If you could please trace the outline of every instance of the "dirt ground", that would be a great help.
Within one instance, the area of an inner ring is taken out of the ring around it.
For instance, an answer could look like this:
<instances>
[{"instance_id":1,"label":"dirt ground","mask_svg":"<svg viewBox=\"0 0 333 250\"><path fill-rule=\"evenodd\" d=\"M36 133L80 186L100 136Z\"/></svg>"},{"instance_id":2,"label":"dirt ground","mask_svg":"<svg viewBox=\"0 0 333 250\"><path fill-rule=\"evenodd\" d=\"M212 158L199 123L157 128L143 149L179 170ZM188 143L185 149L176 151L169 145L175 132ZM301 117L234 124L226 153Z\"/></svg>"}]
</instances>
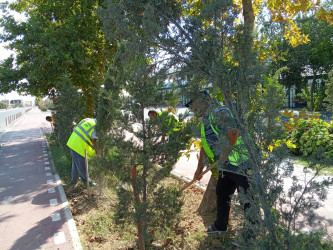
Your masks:
<instances>
[{"instance_id":1,"label":"dirt ground","mask_svg":"<svg viewBox=\"0 0 333 250\"><path fill-rule=\"evenodd\" d=\"M78 231L83 249L138 249L137 242L136 228L132 225L125 228L120 227L115 224L113 218L113 208L117 201L116 193L109 190L102 192L95 187L91 190L91 198L88 198L87 191L81 184L71 193L66 192L71 209ZM173 226L170 236L162 241L156 241L152 242L152 249L236 249L231 243L235 233L229 232L223 236L217 235L207 235L204 231L206 226L211 224L215 217L215 213L211 214L201 215L197 212L204 193L201 189L191 186L183 192L184 203L181 214L181 220ZM179 183L179 181L169 177L169 182Z\"/></svg>"}]
</instances>

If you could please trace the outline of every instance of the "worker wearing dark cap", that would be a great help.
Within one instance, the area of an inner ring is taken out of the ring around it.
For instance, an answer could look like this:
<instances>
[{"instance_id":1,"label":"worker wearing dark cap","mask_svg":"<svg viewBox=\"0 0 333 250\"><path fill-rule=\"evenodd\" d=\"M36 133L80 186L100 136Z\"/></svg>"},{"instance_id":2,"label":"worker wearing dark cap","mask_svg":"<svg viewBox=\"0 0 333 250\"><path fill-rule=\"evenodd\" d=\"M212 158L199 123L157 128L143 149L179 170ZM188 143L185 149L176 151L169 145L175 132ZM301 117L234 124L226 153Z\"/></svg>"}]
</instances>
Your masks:
<instances>
[{"instance_id":1,"label":"worker wearing dark cap","mask_svg":"<svg viewBox=\"0 0 333 250\"><path fill-rule=\"evenodd\" d=\"M206 228L206 232L210 234L221 234L227 231L229 218L231 197L237 188L238 192L240 187L246 192L249 187L249 181L245 175L240 174L240 171L246 163L248 158L244 149L238 150L243 143L234 119L230 111L227 107L220 105L216 100L211 98L207 91L202 91L185 105L197 115L202 117L201 126L201 144L200 155L197 169L194 175L194 179L201 180L199 176L202 172L204 167L203 160L207 157L211 165L218 160L222 163L217 165L218 171L218 179L216 188L217 202L217 217L214 223ZM250 207L250 203L244 203L244 210Z\"/></svg>"}]
</instances>

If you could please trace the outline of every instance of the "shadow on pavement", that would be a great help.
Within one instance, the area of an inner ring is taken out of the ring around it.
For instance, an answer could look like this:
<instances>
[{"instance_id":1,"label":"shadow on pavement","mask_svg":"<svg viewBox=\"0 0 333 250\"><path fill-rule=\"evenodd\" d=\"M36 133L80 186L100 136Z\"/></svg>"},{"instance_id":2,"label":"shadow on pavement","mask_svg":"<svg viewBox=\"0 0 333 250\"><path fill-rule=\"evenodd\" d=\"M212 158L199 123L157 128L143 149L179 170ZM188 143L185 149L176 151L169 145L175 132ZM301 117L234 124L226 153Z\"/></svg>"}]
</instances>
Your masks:
<instances>
[{"instance_id":1,"label":"shadow on pavement","mask_svg":"<svg viewBox=\"0 0 333 250\"><path fill-rule=\"evenodd\" d=\"M298 228L302 229L307 228L311 230L319 231L321 230L325 230L328 228L333 226L333 221L332 219L328 219L322 216L318 215L318 213L316 213L313 223L309 226L309 223L306 221L301 219L297 221L296 226Z\"/></svg>"},{"instance_id":2,"label":"shadow on pavement","mask_svg":"<svg viewBox=\"0 0 333 250\"><path fill-rule=\"evenodd\" d=\"M54 237L54 232L60 231L60 230L65 222L64 220L63 220L52 222L52 219L49 217L46 218L38 222L34 227L27 231L25 235L18 239L16 241L13 246L12 245L10 249L40 249L40 247L44 245L49 239ZM61 209L60 209L56 212L61 213ZM62 218L65 215L61 214ZM62 248L57 248L60 249Z\"/></svg>"},{"instance_id":3,"label":"shadow on pavement","mask_svg":"<svg viewBox=\"0 0 333 250\"><path fill-rule=\"evenodd\" d=\"M10 215L12 216L6 216L0 217L0 223L1 223L15 216Z\"/></svg>"}]
</instances>

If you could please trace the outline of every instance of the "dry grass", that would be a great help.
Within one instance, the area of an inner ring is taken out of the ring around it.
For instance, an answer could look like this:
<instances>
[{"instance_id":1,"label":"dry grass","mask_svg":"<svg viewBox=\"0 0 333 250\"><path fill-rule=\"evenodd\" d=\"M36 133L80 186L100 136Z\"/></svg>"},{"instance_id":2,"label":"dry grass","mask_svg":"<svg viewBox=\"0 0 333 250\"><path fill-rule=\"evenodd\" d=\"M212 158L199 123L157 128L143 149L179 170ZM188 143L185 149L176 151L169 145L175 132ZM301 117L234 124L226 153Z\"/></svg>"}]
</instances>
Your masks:
<instances>
[{"instance_id":1,"label":"dry grass","mask_svg":"<svg viewBox=\"0 0 333 250\"><path fill-rule=\"evenodd\" d=\"M80 183L73 193L66 192L74 219L79 233L81 242L83 249L137 249L137 243L136 228L131 225L126 225L122 228L114 224L113 215L113 208L117 201L116 193L106 189L103 190L102 195L98 195L99 192L97 188L92 188L92 197L88 199L86 189ZM157 240L152 243L152 249L235 249L231 244L233 236L232 232L222 236L214 235L207 235L204 231L206 226L212 223L215 218L215 214L200 215L197 210L204 194L202 190L193 186L183 192L184 203L181 214L181 220L175 224L169 237L163 240ZM178 185L179 181L169 177L164 183L164 185Z\"/></svg>"}]
</instances>

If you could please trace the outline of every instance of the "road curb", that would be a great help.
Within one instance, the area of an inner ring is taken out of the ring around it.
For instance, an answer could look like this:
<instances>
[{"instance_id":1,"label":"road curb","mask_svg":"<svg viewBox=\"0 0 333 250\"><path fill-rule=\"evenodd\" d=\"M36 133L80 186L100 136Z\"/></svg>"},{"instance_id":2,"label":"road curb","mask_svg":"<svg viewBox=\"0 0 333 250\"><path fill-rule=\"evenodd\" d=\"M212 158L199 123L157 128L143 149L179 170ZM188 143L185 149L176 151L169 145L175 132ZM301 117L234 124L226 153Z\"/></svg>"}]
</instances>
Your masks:
<instances>
[{"instance_id":1,"label":"road curb","mask_svg":"<svg viewBox=\"0 0 333 250\"><path fill-rule=\"evenodd\" d=\"M75 250L82 250L82 246L80 240L77 229L76 228L75 222L72 215L67 199L66 195L63 188L60 178L58 174L55 174L57 184L63 206L64 212L69 229L70 234L72 238L72 242ZM52 163L53 165L53 160Z\"/></svg>"},{"instance_id":2,"label":"road curb","mask_svg":"<svg viewBox=\"0 0 333 250\"><path fill-rule=\"evenodd\" d=\"M53 163L51 152L49 151L50 156L50 160L52 164L52 171L55 173L56 183L59 191L62 204L62 208L63 208L69 230L72 240L73 246L75 250L83 250L80 240L78 232L70 209L64 189L62 185L60 177L56 172L54 162ZM46 142L48 148L50 148L48 142L42 129L41 130L41 131Z\"/></svg>"},{"instance_id":3,"label":"road curb","mask_svg":"<svg viewBox=\"0 0 333 250\"><path fill-rule=\"evenodd\" d=\"M171 171L171 175L184 182L187 183L191 182L193 180L191 180L187 178L185 178L185 177L173 172L174 171ZM192 185L195 186L203 191L206 191L206 187L202 186L197 183L193 183Z\"/></svg>"}]
</instances>

